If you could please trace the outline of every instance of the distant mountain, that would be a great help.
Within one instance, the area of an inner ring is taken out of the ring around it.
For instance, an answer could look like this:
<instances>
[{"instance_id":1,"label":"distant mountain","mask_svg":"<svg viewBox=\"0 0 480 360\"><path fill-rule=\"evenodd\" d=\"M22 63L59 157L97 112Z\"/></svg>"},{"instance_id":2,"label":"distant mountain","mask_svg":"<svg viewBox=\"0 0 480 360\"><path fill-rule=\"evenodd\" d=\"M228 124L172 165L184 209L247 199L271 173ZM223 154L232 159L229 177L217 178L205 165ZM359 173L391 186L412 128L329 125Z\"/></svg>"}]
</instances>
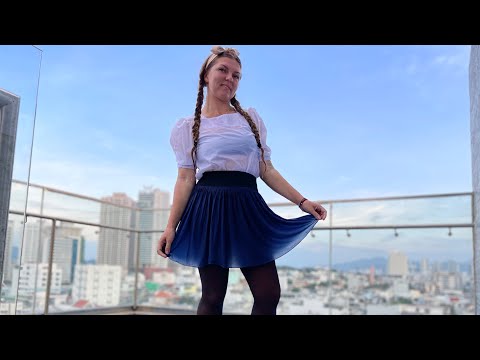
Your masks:
<instances>
[{"instance_id":1,"label":"distant mountain","mask_svg":"<svg viewBox=\"0 0 480 360\"><path fill-rule=\"evenodd\" d=\"M387 268L387 259L382 257L376 257L370 258L360 259L348 262L339 263L333 264L333 268L340 271L362 271L369 270L373 265L376 271L380 271L385 273Z\"/></svg>"},{"instance_id":2,"label":"distant mountain","mask_svg":"<svg viewBox=\"0 0 480 360\"><path fill-rule=\"evenodd\" d=\"M381 272L386 273L387 269L388 259L383 257L374 257L372 258L368 258L360 259L348 262L338 263L334 264L333 268L340 271L368 271L373 264L376 272ZM440 261L442 262L437 262L435 267L437 271L450 271L471 272L471 262ZM416 272L420 271L420 261L409 261L409 267L410 271ZM428 265L432 268L432 262Z\"/></svg>"}]
</instances>

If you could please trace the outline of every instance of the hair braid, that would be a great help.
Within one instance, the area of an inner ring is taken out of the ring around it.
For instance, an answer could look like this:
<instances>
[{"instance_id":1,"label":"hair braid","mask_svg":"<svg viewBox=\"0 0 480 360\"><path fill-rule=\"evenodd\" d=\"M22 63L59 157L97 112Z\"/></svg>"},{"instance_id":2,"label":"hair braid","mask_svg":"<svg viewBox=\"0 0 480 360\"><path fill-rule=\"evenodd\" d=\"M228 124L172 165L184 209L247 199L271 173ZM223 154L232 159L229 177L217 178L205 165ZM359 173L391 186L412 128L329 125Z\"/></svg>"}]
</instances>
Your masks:
<instances>
[{"instance_id":1,"label":"hair braid","mask_svg":"<svg viewBox=\"0 0 480 360\"><path fill-rule=\"evenodd\" d=\"M204 98L204 94L203 89L206 85L205 83L204 76L206 72L206 68L207 59L203 64L199 76L199 83L198 92L195 110L194 117L194 122L192 127L192 131L193 145L191 152L191 156L193 161L194 171L196 168L197 149L199 138L199 132L201 120L201 111L203 103Z\"/></svg>"},{"instance_id":2,"label":"hair braid","mask_svg":"<svg viewBox=\"0 0 480 360\"><path fill-rule=\"evenodd\" d=\"M238 101L235 96L230 101L236 110L238 112L246 119L253 133L257 143L258 148L260 148L261 152L261 158L266 168L267 166L266 162L264 158L264 150L260 140L260 136L256 125L249 114L243 109Z\"/></svg>"}]
</instances>

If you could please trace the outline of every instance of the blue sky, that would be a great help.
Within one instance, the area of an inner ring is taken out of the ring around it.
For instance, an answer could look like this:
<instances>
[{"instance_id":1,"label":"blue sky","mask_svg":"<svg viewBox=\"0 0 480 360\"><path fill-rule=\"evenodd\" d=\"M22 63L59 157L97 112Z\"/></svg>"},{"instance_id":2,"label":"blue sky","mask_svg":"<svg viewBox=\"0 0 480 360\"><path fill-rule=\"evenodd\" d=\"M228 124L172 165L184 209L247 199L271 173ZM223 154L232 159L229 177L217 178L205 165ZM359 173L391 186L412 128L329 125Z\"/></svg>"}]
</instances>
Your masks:
<instances>
[{"instance_id":1,"label":"blue sky","mask_svg":"<svg viewBox=\"0 0 480 360\"><path fill-rule=\"evenodd\" d=\"M253 46L226 44L238 48L243 64L243 75L237 95L242 106L256 108L266 124L273 163L283 176L306 197L317 199L334 199L379 196L471 191L471 166L468 79L469 46ZM175 160L169 142L170 131L176 119L192 114L195 105L199 69L211 46L41 46L43 55L31 176L31 182L96 197L123 191L135 199L143 185L153 185L167 191L173 190L177 172ZM29 46L0 46L0 87L22 97L14 172L14 179L26 180L34 112L39 58L39 51ZM267 202L285 200L261 183L260 189Z\"/></svg>"},{"instance_id":2,"label":"blue sky","mask_svg":"<svg viewBox=\"0 0 480 360\"><path fill-rule=\"evenodd\" d=\"M266 123L273 164L287 180L305 196L316 200L459 192L471 191L470 121L468 84L469 46L281 46L220 44L238 48L243 65L243 74L237 97L244 108L255 107ZM93 197L100 197L123 191L135 200L143 185L151 185L172 193L177 173L175 160L169 141L171 128L178 119L193 113L197 91L199 70L212 45L180 46L39 46L43 51L31 177L31 182ZM14 170L14 179L27 180L40 55L34 47L25 46L0 46L0 87L21 97ZM287 201L271 190L259 180L259 189L267 202ZM309 254L311 248L301 248L293 256ZM308 238L305 247L316 240Z\"/></svg>"}]
</instances>

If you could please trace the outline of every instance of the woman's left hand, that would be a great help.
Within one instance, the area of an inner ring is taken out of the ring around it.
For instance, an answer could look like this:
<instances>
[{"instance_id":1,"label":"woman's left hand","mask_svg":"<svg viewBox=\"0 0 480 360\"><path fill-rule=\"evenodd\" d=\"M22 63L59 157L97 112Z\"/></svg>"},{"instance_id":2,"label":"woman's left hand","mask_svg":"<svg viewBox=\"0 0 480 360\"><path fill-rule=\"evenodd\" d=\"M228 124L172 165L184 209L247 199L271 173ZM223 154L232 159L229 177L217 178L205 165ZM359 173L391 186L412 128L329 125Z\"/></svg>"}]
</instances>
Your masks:
<instances>
[{"instance_id":1,"label":"woman's left hand","mask_svg":"<svg viewBox=\"0 0 480 360\"><path fill-rule=\"evenodd\" d=\"M324 208L317 202L309 201L311 200L306 200L302 205L301 209L306 212L311 214L312 215L318 220L325 220L327 216L327 212L325 208Z\"/></svg>"}]
</instances>

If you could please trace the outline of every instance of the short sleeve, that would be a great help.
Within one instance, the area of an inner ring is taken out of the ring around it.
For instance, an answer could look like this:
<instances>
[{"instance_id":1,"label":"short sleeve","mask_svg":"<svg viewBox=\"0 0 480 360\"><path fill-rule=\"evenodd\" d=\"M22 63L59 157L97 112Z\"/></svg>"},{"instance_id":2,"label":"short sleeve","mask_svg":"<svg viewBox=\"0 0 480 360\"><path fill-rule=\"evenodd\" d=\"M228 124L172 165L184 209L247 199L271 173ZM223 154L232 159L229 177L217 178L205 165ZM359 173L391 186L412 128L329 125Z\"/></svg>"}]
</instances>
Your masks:
<instances>
[{"instance_id":1,"label":"short sleeve","mask_svg":"<svg viewBox=\"0 0 480 360\"><path fill-rule=\"evenodd\" d=\"M265 161L270 160L271 160L271 150L269 146L267 144L267 130L265 125L262 119L254 108L249 108L247 111L250 115L256 124L259 132L260 138L261 143L264 150L264 157Z\"/></svg>"},{"instance_id":2,"label":"short sleeve","mask_svg":"<svg viewBox=\"0 0 480 360\"><path fill-rule=\"evenodd\" d=\"M185 119L180 119L174 126L171 132L170 143L175 154L176 159L178 168L185 168L194 169L193 162L191 155L191 151L193 147L193 142L191 132L191 123Z\"/></svg>"}]
</instances>

